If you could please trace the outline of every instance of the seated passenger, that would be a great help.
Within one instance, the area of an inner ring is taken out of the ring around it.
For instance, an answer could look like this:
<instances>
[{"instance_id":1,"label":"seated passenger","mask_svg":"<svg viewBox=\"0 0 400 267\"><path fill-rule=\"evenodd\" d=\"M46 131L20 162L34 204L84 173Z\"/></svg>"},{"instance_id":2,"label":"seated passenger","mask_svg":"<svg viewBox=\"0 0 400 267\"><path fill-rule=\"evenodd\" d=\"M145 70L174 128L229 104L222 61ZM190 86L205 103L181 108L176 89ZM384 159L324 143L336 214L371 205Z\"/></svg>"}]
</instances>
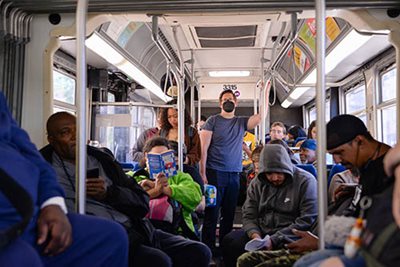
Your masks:
<instances>
[{"instance_id":1,"label":"seated passenger","mask_svg":"<svg viewBox=\"0 0 400 267\"><path fill-rule=\"evenodd\" d=\"M113 222L89 216L67 213L64 200L64 193L57 181L55 172L51 167L41 156L30 140L26 132L19 128L8 110L4 96L0 91L0 169L1 187L0 200L1 204L0 219L1 242L0 247L0 266L128 266L128 246L127 235L121 226ZM17 204L18 200L22 200L24 194L29 201ZM19 187L20 195L12 197L16 190ZM26 213L21 217L20 213Z\"/></svg>"},{"instance_id":2,"label":"seated passenger","mask_svg":"<svg viewBox=\"0 0 400 267\"><path fill-rule=\"evenodd\" d=\"M151 180L147 171L141 171L139 175L133 176L146 190L150 197L151 201L165 195L171 199L176 201L183 206L181 210L184 222L178 225L182 228L183 235L190 235L185 228L188 228L193 235L195 231L192 219L191 214L196 208L202 199L202 195L199 184L195 183L189 174L178 171L177 175L168 178L162 173L159 174L156 180ZM147 141L143 150L145 154L146 162L147 164L147 153L162 153L169 150L169 143L165 138L159 137L155 137ZM170 233L180 229L163 228L165 224L161 223L161 224L154 225L166 230L169 229Z\"/></svg>"},{"instance_id":3,"label":"seated passenger","mask_svg":"<svg viewBox=\"0 0 400 267\"><path fill-rule=\"evenodd\" d=\"M258 145L253 151L251 155L251 159L253 164L253 168L247 177L247 187L248 187L251 181L256 177L259 172L259 167L260 155L263 148L263 145Z\"/></svg>"},{"instance_id":4,"label":"seated passenger","mask_svg":"<svg viewBox=\"0 0 400 267\"><path fill-rule=\"evenodd\" d=\"M374 139L368 131L362 120L352 115L345 114L334 117L327 125L327 151L334 156L335 162L342 164L348 169L357 168L360 172L359 185L356 186L354 195L348 207L344 212L344 215L355 217L359 216L360 208L360 199L365 196L370 197L381 193L393 183L393 177L389 177L385 174L383 166L383 159L386 153L391 147ZM324 259L338 255L342 257L344 253L344 246L333 249L326 249L321 251L317 251L303 257L294 266L310 266L311 264L320 265Z\"/></svg>"},{"instance_id":5,"label":"seated passenger","mask_svg":"<svg viewBox=\"0 0 400 267\"><path fill-rule=\"evenodd\" d=\"M359 172L357 168L351 168L353 169L343 171L343 172L338 173L333 176L329 186L328 195L328 201L331 203L342 196L344 195L342 194L350 193L354 194L354 190L349 190L353 187L359 183Z\"/></svg>"},{"instance_id":6,"label":"seated passenger","mask_svg":"<svg viewBox=\"0 0 400 267\"><path fill-rule=\"evenodd\" d=\"M317 129L316 120L313 120L310 124L308 128L307 135L307 139L315 139L316 141L317 137Z\"/></svg>"},{"instance_id":7,"label":"seated passenger","mask_svg":"<svg viewBox=\"0 0 400 267\"><path fill-rule=\"evenodd\" d=\"M294 164L300 164L299 154L297 152L296 155L284 140L276 139L277 140L272 140L267 144L278 144L284 147L288 154L293 165Z\"/></svg>"},{"instance_id":8,"label":"seated passenger","mask_svg":"<svg viewBox=\"0 0 400 267\"><path fill-rule=\"evenodd\" d=\"M286 129L285 125L281 122L273 122L270 128L270 140L285 140L286 136Z\"/></svg>"},{"instance_id":9,"label":"seated passenger","mask_svg":"<svg viewBox=\"0 0 400 267\"><path fill-rule=\"evenodd\" d=\"M136 142L132 148L131 152L132 156L132 161L141 162L144 156L143 151L144 144L145 144L147 140L151 139L152 137L157 136L159 135L160 125L160 120L159 122L161 110L160 108L156 121L157 125L153 128L150 128L142 132L137 139Z\"/></svg>"},{"instance_id":10,"label":"seated passenger","mask_svg":"<svg viewBox=\"0 0 400 267\"><path fill-rule=\"evenodd\" d=\"M302 144L300 143L304 140L298 141L298 138L301 138L306 139L307 135L305 131L301 126L297 125L294 125L290 127L287 132L287 137L289 146L298 147Z\"/></svg>"},{"instance_id":11,"label":"seated passenger","mask_svg":"<svg viewBox=\"0 0 400 267\"><path fill-rule=\"evenodd\" d=\"M248 168L252 163L251 159L252 151L255 149L256 145L256 140L255 135L247 131L246 131L243 138L243 142L242 149L243 147L242 156L242 165L244 169Z\"/></svg>"},{"instance_id":12,"label":"seated passenger","mask_svg":"<svg viewBox=\"0 0 400 267\"><path fill-rule=\"evenodd\" d=\"M291 229L308 230L315 219L317 215L317 188L316 179L310 174L294 166L291 162L287 152L281 145L273 145L267 144L261 152L260 163L260 171L257 177L250 185L247 192L247 199L242 209L243 223L243 229L229 233L224 239L222 245L223 256L226 266L236 266L236 259L245 252L244 248L246 243L251 240L257 238L264 238L265 235L270 235L271 243L267 250L281 248L288 242L287 239L298 239Z\"/></svg>"},{"instance_id":13,"label":"seated passenger","mask_svg":"<svg viewBox=\"0 0 400 267\"><path fill-rule=\"evenodd\" d=\"M109 155L96 148L88 146L87 169L99 169L99 177L89 177L86 182L87 190L87 200L86 207L87 213L119 222L125 227L128 233L130 244L130 266L186 266L190 263L182 255L187 253L196 259L197 266L207 266L210 256L208 248L199 242L189 241L154 228L148 220L143 217L149 212L149 196L134 180L127 177L118 163ZM48 140L50 144L41 150L42 154L53 166L56 171L59 181L66 191L67 205L71 210L75 199L75 153L76 141L75 137L76 125L76 118L68 112L60 112L52 115L47 122Z\"/></svg>"},{"instance_id":14,"label":"seated passenger","mask_svg":"<svg viewBox=\"0 0 400 267\"><path fill-rule=\"evenodd\" d=\"M316 140L312 139L307 139L303 141L300 147L300 158L302 163L305 164L312 164L316 169L317 167L317 153L316 151L317 147Z\"/></svg>"}]
</instances>

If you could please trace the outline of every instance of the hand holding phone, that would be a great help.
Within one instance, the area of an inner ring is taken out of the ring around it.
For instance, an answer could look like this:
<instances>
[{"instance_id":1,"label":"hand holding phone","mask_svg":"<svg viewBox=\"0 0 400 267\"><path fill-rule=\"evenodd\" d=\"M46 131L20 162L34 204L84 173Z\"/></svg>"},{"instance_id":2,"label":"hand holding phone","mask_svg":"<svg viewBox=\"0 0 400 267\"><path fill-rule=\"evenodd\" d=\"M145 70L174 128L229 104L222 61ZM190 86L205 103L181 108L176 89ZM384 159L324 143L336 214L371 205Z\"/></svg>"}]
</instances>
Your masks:
<instances>
[{"instance_id":1,"label":"hand holding phone","mask_svg":"<svg viewBox=\"0 0 400 267\"><path fill-rule=\"evenodd\" d=\"M93 168L95 169L91 169L87 170L86 178L99 178L99 168Z\"/></svg>"}]
</instances>

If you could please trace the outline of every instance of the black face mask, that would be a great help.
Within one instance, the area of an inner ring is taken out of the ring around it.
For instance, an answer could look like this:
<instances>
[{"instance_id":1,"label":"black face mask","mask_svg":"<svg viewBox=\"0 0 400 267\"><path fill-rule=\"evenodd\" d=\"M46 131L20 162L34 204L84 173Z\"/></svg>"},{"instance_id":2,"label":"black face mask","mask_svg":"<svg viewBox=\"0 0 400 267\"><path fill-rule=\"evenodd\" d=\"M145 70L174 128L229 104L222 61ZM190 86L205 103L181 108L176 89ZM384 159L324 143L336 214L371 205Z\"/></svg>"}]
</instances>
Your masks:
<instances>
[{"instance_id":1,"label":"black face mask","mask_svg":"<svg viewBox=\"0 0 400 267\"><path fill-rule=\"evenodd\" d=\"M228 113L232 112L235 108L235 106L234 102L233 102L229 100L228 100L224 102L222 107L224 111Z\"/></svg>"}]
</instances>

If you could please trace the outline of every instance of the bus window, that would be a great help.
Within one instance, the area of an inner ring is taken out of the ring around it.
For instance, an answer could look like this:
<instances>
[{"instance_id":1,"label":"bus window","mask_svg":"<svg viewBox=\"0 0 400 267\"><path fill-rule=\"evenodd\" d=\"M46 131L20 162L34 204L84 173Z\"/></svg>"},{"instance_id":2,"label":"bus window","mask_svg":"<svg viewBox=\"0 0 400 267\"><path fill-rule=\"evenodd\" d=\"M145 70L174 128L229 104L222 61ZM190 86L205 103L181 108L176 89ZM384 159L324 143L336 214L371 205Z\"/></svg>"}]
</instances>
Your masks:
<instances>
[{"instance_id":1,"label":"bus window","mask_svg":"<svg viewBox=\"0 0 400 267\"><path fill-rule=\"evenodd\" d=\"M148 107L139 107L135 106L131 107L127 106L100 106L96 111L96 116L95 139L99 141L101 147L107 147L112 151L119 162L130 162L131 160L130 150L136 142L136 140L142 131L155 126L155 113L153 109Z\"/></svg>"},{"instance_id":2,"label":"bus window","mask_svg":"<svg viewBox=\"0 0 400 267\"><path fill-rule=\"evenodd\" d=\"M396 143L396 130L395 126L396 116L396 106L395 102L396 88L396 67L386 72L381 73L380 78L380 85L381 85L378 89L379 100L377 108L379 117L378 124L378 134L381 141L388 144L392 146Z\"/></svg>"},{"instance_id":3,"label":"bus window","mask_svg":"<svg viewBox=\"0 0 400 267\"><path fill-rule=\"evenodd\" d=\"M53 70L53 81L54 103L53 112L65 111L75 113L76 109L76 83L75 79L71 76L56 70Z\"/></svg>"},{"instance_id":4,"label":"bus window","mask_svg":"<svg viewBox=\"0 0 400 267\"><path fill-rule=\"evenodd\" d=\"M381 98L381 102L383 102L394 99L395 98L396 90L396 68L393 68L393 69L381 75L381 88L380 86L381 95L380 93Z\"/></svg>"},{"instance_id":5,"label":"bus window","mask_svg":"<svg viewBox=\"0 0 400 267\"><path fill-rule=\"evenodd\" d=\"M317 115L316 110L316 106L313 106L313 107L309 109L308 114L309 114L309 118L308 125L313 121L316 120ZM330 103L329 98L325 103L325 119L327 123L330 119Z\"/></svg>"},{"instance_id":6,"label":"bus window","mask_svg":"<svg viewBox=\"0 0 400 267\"><path fill-rule=\"evenodd\" d=\"M366 123L366 98L365 85L363 84L352 88L348 90L345 94L345 113L354 115L358 117Z\"/></svg>"}]
</instances>

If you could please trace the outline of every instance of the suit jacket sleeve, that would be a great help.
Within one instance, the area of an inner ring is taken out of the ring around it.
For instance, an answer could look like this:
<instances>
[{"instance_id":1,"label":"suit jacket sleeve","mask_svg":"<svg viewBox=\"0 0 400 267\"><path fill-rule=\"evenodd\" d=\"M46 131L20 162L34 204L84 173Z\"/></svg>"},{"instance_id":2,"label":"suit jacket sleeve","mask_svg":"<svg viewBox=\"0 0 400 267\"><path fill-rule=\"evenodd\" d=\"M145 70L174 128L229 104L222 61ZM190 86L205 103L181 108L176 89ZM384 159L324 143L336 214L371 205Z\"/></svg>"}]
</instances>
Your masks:
<instances>
[{"instance_id":1,"label":"suit jacket sleeve","mask_svg":"<svg viewBox=\"0 0 400 267\"><path fill-rule=\"evenodd\" d=\"M12 119L11 125L12 141L19 149L22 154L29 160L39 168L40 172L39 184L38 193L38 206L40 206L47 200L52 197L64 197L64 193L56 178L56 174L54 170L49 163L45 161L35 146L30 140L28 134L24 130L17 126L16 122ZM11 114L8 115L11 117Z\"/></svg>"}]
</instances>

